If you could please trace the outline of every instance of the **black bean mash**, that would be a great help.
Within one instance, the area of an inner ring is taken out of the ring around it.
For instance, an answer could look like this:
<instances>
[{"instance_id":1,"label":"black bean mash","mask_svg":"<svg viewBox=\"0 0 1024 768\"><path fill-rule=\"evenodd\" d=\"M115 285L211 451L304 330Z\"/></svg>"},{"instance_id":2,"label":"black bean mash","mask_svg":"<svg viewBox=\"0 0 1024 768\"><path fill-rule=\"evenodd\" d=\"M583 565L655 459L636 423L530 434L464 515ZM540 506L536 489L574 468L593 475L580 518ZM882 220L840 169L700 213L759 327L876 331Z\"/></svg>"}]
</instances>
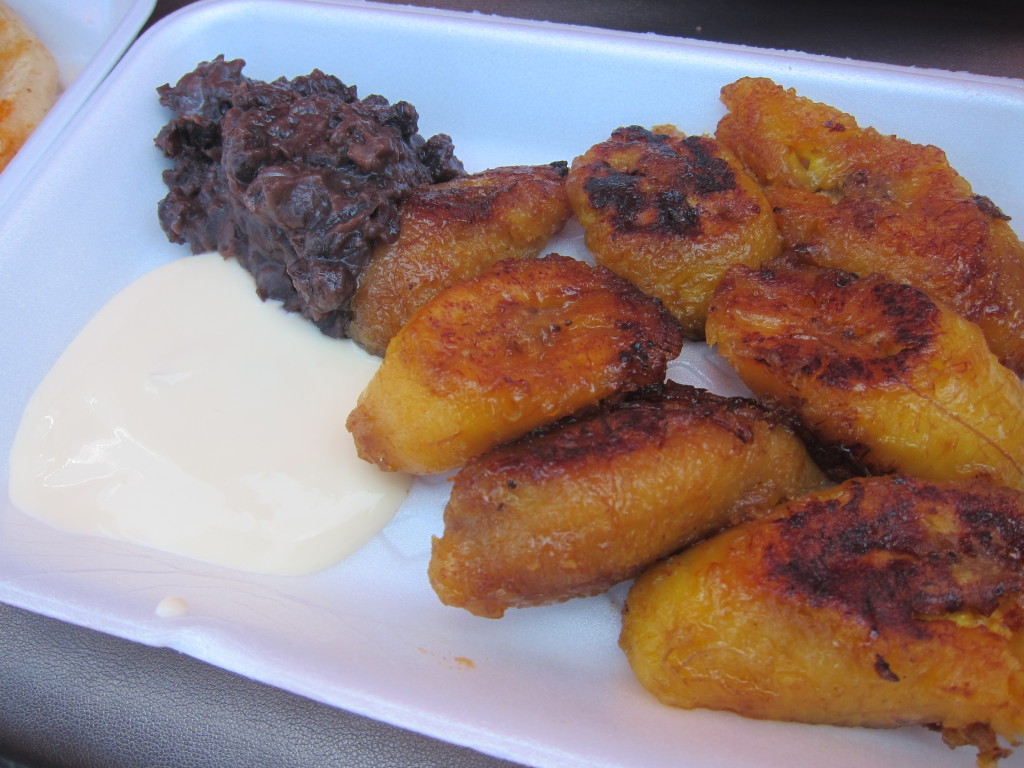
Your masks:
<instances>
[{"instance_id":1,"label":"black bean mash","mask_svg":"<svg viewBox=\"0 0 1024 768\"><path fill-rule=\"evenodd\" d=\"M159 221L172 242L188 243L194 253L213 251L235 258L253 275L261 298L281 300L287 310L299 312L330 336L344 336L350 315L349 304L360 272L369 261L374 242L394 240L399 228L398 206L416 186L448 180L464 173L449 137L441 134L425 140L418 133L418 115L413 105L402 101L392 104L377 94L358 100L356 88L318 70L304 76L267 83L242 76L243 60L226 61L222 56L200 65L176 84L158 87L160 103L177 113L156 137L156 144L175 164L162 175L170 191L158 206Z\"/></svg>"}]
</instances>

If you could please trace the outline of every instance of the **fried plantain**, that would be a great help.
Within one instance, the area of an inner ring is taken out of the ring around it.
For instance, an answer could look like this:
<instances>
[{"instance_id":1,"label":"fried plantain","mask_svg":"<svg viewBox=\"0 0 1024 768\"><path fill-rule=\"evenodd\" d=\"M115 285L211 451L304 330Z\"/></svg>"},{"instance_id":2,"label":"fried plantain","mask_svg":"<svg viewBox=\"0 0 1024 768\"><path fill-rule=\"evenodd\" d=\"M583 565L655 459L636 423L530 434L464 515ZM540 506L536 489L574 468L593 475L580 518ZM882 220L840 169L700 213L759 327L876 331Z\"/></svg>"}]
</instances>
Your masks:
<instances>
[{"instance_id":1,"label":"fried plantain","mask_svg":"<svg viewBox=\"0 0 1024 768\"><path fill-rule=\"evenodd\" d=\"M362 394L347 423L361 457L386 469L425 474L451 470L498 444L620 393L664 380L668 361L678 355L682 344L681 328L660 304L608 270L553 253L537 259L506 259L479 275L449 287L421 307L393 339L377 373Z\"/></svg>"},{"instance_id":2,"label":"fried plantain","mask_svg":"<svg viewBox=\"0 0 1024 768\"><path fill-rule=\"evenodd\" d=\"M60 93L60 71L54 56L13 8L0 1L0 172L6 167L52 107Z\"/></svg>"},{"instance_id":3,"label":"fried plantain","mask_svg":"<svg viewBox=\"0 0 1024 768\"><path fill-rule=\"evenodd\" d=\"M782 505L776 516L739 525L650 569L634 582L626 602L620 644L640 682L662 702L679 707L729 710L748 717L850 726L893 727L917 723L940 727L949 745L977 745L982 766L1006 755L996 736L1013 742L1024 734L1022 650L1024 619L1022 557L1024 553L1024 495L980 480L937 482L898 476L855 479Z\"/></svg>"},{"instance_id":4,"label":"fried plantain","mask_svg":"<svg viewBox=\"0 0 1024 768\"><path fill-rule=\"evenodd\" d=\"M989 350L980 329L922 291L878 276L859 278L842 271L782 259L755 271L743 266L732 268L718 285L709 315L708 337L752 391L797 412L804 426L824 445L844 455L856 470L882 473L898 471L935 479L950 479L980 475L1024 491L1024 387L1018 377L1002 365Z\"/></svg>"},{"instance_id":5,"label":"fried plantain","mask_svg":"<svg viewBox=\"0 0 1024 768\"><path fill-rule=\"evenodd\" d=\"M367 351L382 356L390 339L422 304L445 287L479 273L504 258L537 256L547 241L563 227L571 214L565 191L566 163L553 163L548 165L500 167L416 189L400 209L400 231L397 241L377 244L371 261L362 274L353 301L353 317L348 334Z\"/></svg>"},{"instance_id":6,"label":"fried plantain","mask_svg":"<svg viewBox=\"0 0 1024 768\"><path fill-rule=\"evenodd\" d=\"M811 101L764 78L744 78L722 88L722 99L729 111L720 121L715 135L763 182L787 247L803 247L817 263L864 275L878 273L922 288L981 326L990 346L1003 363L1020 375L1024 374L1024 246L1008 224L1008 219L990 199L974 193L970 184L951 167L944 152L933 146L920 145L858 125L853 117L827 105Z\"/></svg>"},{"instance_id":7,"label":"fried plantain","mask_svg":"<svg viewBox=\"0 0 1024 768\"><path fill-rule=\"evenodd\" d=\"M753 178L716 141L708 137L686 136L671 126L658 126L652 131L634 126L616 129L608 140L598 144L573 162L567 182L570 203L584 228L586 244L598 262L630 280L647 293L661 299L683 326L689 338L702 339L708 299L720 275L732 263L758 264L781 253L781 241L768 201Z\"/></svg>"},{"instance_id":8,"label":"fried plantain","mask_svg":"<svg viewBox=\"0 0 1024 768\"><path fill-rule=\"evenodd\" d=\"M783 417L751 399L724 397L669 381L646 388L618 402L536 432L471 460L456 476L444 517L444 536L434 539L428 574L441 601L484 617L499 618L507 608L545 604L599 593L639 573L651 563L712 532L765 513L778 503L824 485L825 479Z\"/></svg>"}]
</instances>

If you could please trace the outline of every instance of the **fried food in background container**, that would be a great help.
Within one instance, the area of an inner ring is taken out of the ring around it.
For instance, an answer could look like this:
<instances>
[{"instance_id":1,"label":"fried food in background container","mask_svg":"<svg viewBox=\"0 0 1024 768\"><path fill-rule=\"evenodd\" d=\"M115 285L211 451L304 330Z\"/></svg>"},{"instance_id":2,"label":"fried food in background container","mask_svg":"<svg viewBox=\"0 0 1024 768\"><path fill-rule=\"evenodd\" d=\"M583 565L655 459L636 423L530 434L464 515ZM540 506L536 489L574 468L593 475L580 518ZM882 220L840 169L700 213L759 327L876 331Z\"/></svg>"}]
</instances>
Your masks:
<instances>
[{"instance_id":1,"label":"fried food in background container","mask_svg":"<svg viewBox=\"0 0 1024 768\"><path fill-rule=\"evenodd\" d=\"M728 398L672 381L640 390L622 400L540 430L471 460L456 476L444 517L444 536L434 539L428 574L441 601L485 617L499 618L507 608L544 604L595 594L634 576L656 561L713 532L766 513L779 503L825 486L824 477L781 415L748 398Z\"/></svg>"},{"instance_id":2,"label":"fried food in background container","mask_svg":"<svg viewBox=\"0 0 1024 768\"><path fill-rule=\"evenodd\" d=\"M982 480L935 482L901 476L852 479L839 486L789 502L773 517L739 525L648 570L633 585L627 599L620 642L639 681L662 702L679 707L729 710L748 717L850 726L893 727L919 723L940 729L949 746L970 744L979 748L979 765L990 765L1007 754L996 737L1014 742L1024 735L1022 648L1024 621L1022 558L1024 554L1024 495Z\"/></svg>"},{"instance_id":3,"label":"fried food in background container","mask_svg":"<svg viewBox=\"0 0 1024 768\"><path fill-rule=\"evenodd\" d=\"M744 78L722 88L722 99L728 110L717 126L716 137L744 163L765 187L786 246L802 248L818 263L863 275L878 273L922 288L981 326L991 348L1003 363L1019 375L1024 374L1024 246L994 202L972 190L971 185L951 167L944 152L935 146L920 145L858 125L853 117L827 105L811 101L764 78Z\"/></svg>"},{"instance_id":4,"label":"fried food in background container","mask_svg":"<svg viewBox=\"0 0 1024 768\"><path fill-rule=\"evenodd\" d=\"M607 141L597 144L573 162L567 183L571 204L584 229L586 244L598 263L608 267L663 302L683 326L689 339L702 339L708 300L718 278L733 263L757 265L780 254L781 241L769 203L757 183L719 143L709 137L687 136L671 126L657 126L651 131L635 126L616 129Z\"/></svg>"},{"instance_id":5,"label":"fried food in background container","mask_svg":"<svg viewBox=\"0 0 1024 768\"><path fill-rule=\"evenodd\" d=\"M796 412L803 424L824 446L840 450L856 468L874 473L903 472L934 479L954 479L980 475L1024 491L1024 387L1016 375L998 362L987 346L979 328L921 290L877 276L859 278L842 271L784 259L757 270L736 266L725 275L713 297L707 336L752 391Z\"/></svg>"},{"instance_id":6,"label":"fried food in background container","mask_svg":"<svg viewBox=\"0 0 1024 768\"><path fill-rule=\"evenodd\" d=\"M451 470L498 444L512 440L537 427L633 389L664 380L668 361L678 355L683 341L680 327L663 306L608 270L553 253L537 259L508 259L472 278L453 285L422 306L392 340L381 365L346 422L361 457L387 470L427 474Z\"/></svg>"},{"instance_id":7,"label":"fried food in background container","mask_svg":"<svg viewBox=\"0 0 1024 768\"><path fill-rule=\"evenodd\" d=\"M398 240L378 243L368 266L362 271L352 304L353 319L348 328L349 335L366 350L382 357L389 341L423 303L449 285L475 275L504 258L536 257L551 237L561 230L571 214L565 191L566 163L553 163L548 165L499 167L445 182L416 188L400 208Z\"/></svg>"},{"instance_id":8,"label":"fried food in background container","mask_svg":"<svg viewBox=\"0 0 1024 768\"><path fill-rule=\"evenodd\" d=\"M0 172L4 169L55 103L59 92L59 73L56 59L14 10L0 1Z\"/></svg>"}]
</instances>

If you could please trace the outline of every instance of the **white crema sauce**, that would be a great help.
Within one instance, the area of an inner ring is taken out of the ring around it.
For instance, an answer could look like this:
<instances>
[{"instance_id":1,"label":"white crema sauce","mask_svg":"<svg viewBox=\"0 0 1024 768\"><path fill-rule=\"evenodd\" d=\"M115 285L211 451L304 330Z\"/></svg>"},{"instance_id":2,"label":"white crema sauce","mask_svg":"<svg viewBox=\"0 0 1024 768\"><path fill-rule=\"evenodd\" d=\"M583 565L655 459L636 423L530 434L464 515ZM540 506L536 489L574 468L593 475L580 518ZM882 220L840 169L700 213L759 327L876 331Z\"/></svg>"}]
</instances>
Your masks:
<instances>
[{"instance_id":1,"label":"white crema sauce","mask_svg":"<svg viewBox=\"0 0 1024 768\"><path fill-rule=\"evenodd\" d=\"M10 498L19 509L63 529L119 539L241 570L277 574L307 574L333 565L365 543L390 520L410 488L409 476L383 472L358 457L344 422L380 362L350 341L327 338L306 321L256 297L251 277L235 262L210 254L180 258L139 279L103 307L69 346L35 392L23 416L11 453Z\"/></svg>"}]
</instances>

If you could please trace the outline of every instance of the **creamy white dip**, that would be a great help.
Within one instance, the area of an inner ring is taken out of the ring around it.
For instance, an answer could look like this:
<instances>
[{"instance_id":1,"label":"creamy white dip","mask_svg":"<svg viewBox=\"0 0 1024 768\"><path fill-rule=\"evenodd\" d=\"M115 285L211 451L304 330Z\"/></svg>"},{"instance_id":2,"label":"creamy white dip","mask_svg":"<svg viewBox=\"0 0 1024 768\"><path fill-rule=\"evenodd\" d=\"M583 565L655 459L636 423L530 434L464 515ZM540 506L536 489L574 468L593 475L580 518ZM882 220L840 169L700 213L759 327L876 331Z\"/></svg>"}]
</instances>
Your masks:
<instances>
[{"instance_id":1,"label":"creamy white dip","mask_svg":"<svg viewBox=\"0 0 1024 768\"><path fill-rule=\"evenodd\" d=\"M344 421L380 362L348 340L328 339L306 321L256 297L251 277L236 263L211 254L178 259L141 278L110 301L71 343L34 394L24 414L11 453L10 493L16 507L63 529L120 539L241 570L278 574L304 574L327 568L358 548L386 524L408 492L410 477L385 473L358 458Z\"/></svg>"}]
</instances>

